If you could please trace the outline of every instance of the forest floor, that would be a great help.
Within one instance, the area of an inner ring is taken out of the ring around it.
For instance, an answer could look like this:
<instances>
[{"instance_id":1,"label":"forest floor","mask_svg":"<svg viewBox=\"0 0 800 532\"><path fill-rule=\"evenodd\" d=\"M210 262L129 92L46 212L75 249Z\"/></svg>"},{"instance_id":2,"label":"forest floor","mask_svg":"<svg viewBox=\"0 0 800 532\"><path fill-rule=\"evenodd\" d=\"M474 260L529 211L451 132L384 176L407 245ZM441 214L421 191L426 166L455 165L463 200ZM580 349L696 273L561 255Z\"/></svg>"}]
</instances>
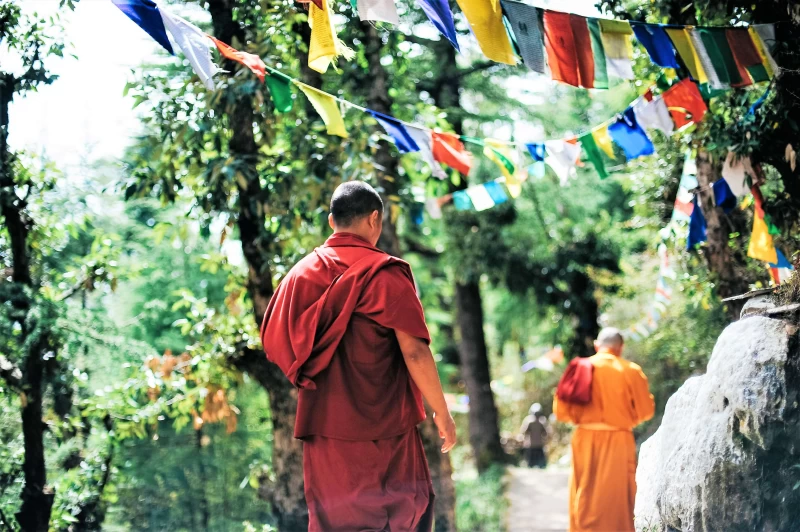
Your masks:
<instances>
[{"instance_id":1,"label":"forest floor","mask_svg":"<svg viewBox=\"0 0 800 532\"><path fill-rule=\"evenodd\" d=\"M569 526L568 507L568 486L569 470L557 468L540 469L532 468L515 467L509 469L510 476L507 493L510 504L507 532L565 532Z\"/></svg>"}]
</instances>

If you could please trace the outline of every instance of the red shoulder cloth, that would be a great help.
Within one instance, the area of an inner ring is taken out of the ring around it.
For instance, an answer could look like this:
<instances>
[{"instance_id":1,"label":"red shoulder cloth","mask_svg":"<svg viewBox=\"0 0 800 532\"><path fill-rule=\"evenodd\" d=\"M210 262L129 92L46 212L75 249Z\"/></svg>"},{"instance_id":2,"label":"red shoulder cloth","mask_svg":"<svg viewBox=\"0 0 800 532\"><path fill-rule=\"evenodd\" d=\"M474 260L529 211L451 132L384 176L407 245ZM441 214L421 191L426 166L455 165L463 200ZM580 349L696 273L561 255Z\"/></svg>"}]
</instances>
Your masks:
<instances>
[{"instance_id":1,"label":"red shoulder cloth","mask_svg":"<svg viewBox=\"0 0 800 532\"><path fill-rule=\"evenodd\" d=\"M298 263L280 285L271 299L263 320L260 333L263 346L269 360L277 364L290 381L298 388L316 389L313 378L327 368L346 330L364 288L379 270L391 264L400 263L407 266L405 262L378 251L368 253L348 267L336 262L322 247Z\"/></svg>"},{"instance_id":2,"label":"red shoulder cloth","mask_svg":"<svg viewBox=\"0 0 800 532\"><path fill-rule=\"evenodd\" d=\"M556 394L559 400L570 403L584 405L590 403L591 399L591 390L593 371L593 366L591 362L588 358L574 358L569 364L558 384Z\"/></svg>"}]
</instances>

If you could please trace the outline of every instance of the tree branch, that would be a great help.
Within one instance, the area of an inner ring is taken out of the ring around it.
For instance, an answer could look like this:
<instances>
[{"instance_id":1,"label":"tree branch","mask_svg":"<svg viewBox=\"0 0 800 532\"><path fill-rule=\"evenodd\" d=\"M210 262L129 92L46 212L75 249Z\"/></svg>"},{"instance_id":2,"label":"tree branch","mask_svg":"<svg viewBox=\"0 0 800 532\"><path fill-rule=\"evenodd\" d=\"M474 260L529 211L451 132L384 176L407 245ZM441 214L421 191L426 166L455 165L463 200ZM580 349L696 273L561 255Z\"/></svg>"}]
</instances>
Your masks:
<instances>
[{"instance_id":1,"label":"tree branch","mask_svg":"<svg viewBox=\"0 0 800 532\"><path fill-rule=\"evenodd\" d=\"M421 244L413 239L405 238L404 243L409 253L415 253L427 258L431 258L435 259L440 257L441 253L435 250Z\"/></svg>"},{"instance_id":2,"label":"tree branch","mask_svg":"<svg viewBox=\"0 0 800 532\"><path fill-rule=\"evenodd\" d=\"M17 389L22 389L22 373L20 369L2 355L0 355L0 377L11 387Z\"/></svg>"},{"instance_id":3,"label":"tree branch","mask_svg":"<svg viewBox=\"0 0 800 532\"><path fill-rule=\"evenodd\" d=\"M476 73L496 67L500 68L501 64L493 61L482 61L474 64L469 68L461 70L457 78L462 79Z\"/></svg>"}]
</instances>

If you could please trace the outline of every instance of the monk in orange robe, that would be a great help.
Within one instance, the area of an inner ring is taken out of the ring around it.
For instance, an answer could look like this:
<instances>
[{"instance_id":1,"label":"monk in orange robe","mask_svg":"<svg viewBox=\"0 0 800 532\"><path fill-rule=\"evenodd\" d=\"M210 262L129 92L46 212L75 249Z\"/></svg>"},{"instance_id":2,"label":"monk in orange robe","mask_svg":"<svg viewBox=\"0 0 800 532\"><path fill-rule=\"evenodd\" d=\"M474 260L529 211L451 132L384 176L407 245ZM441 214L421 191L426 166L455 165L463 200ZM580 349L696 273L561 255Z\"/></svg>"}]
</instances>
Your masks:
<instances>
[{"instance_id":1,"label":"monk in orange robe","mask_svg":"<svg viewBox=\"0 0 800 532\"><path fill-rule=\"evenodd\" d=\"M572 441L572 474L570 480L570 498L569 502L570 532L619 532L634 531L634 506L636 491L635 477L636 467L636 449L632 428L653 417L655 407L654 398L649 392L647 379L639 366L622 358L624 340L618 329L604 328L595 342L596 354L589 359L592 365L591 401L584 405L554 400L554 412L558 420L577 425Z\"/></svg>"},{"instance_id":2,"label":"monk in orange robe","mask_svg":"<svg viewBox=\"0 0 800 532\"><path fill-rule=\"evenodd\" d=\"M430 340L409 264L375 248L382 231L383 204L377 192L365 183L353 181L339 185L331 200L329 222L335 233L323 245L303 259L286 276L271 299L262 324L261 338L268 359L277 364L299 391L294 437L303 440L304 486L309 512L309 532L396 531L431 531L434 493L417 424L424 420L423 396L430 406L443 441L442 452L448 452L456 442L455 425L447 407L429 344Z\"/></svg>"}]
</instances>

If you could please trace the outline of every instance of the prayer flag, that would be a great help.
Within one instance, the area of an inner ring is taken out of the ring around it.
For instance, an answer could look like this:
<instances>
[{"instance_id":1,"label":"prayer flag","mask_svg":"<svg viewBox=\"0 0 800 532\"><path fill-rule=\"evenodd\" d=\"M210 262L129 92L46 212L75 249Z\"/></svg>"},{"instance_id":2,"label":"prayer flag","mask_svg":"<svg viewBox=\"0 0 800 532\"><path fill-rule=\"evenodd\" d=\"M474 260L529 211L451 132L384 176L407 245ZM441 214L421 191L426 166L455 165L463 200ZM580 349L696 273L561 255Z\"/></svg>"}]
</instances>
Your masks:
<instances>
[{"instance_id":1,"label":"prayer flag","mask_svg":"<svg viewBox=\"0 0 800 532\"><path fill-rule=\"evenodd\" d=\"M393 117L371 110L367 110L370 114L383 128L386 132L393 140L396 145L399 152L404 153L421 151L419 147L406 129L403 123Z\"/></svg>"},{"instance_id":2,"label":"prayer flag","mask_svg":"<svg viewBox=\"0 0 800 532\"><path fill-rule=\"evenodd\" d=\"M490 2L483 0L457 0L457 1L473 32L484 55L495 62L516 65L516 59L503 22L503 15L502 10L493 8Z\"/></svg>"},{"instance_id":3,"label":"prayer flag","mask_svg":"<svg viewBox=\"0 0 800 532\"><path fill-rule=\"evenodd\" d=\"M495 203L486 188L482 185L478 185L467 188L465 191L469 197L476 211L480 212L491 208L495 206Z\"/></svg>"},{"instance_id":4,"label":"prayer flag","mask_svg":"<svg viewBox=\"0 0 800 532\"><path fill-rule=\"evenodd\" d=\"M684 79L671 87L663 93L663 98L672 116L676 127L679 129L692 122L699 123L703 118L708 109L695 83L688 79Z\"/></svg>"},{"instance_id":5,"label":"prayer flag","mask_svg":"<svg viewBox=\"0 0 800 532\"><path fill-rule=\"evenodd\" d=\"M213 41L223 57L238 62L247 67L258 77L260 81L264 82L266 71L266 66L259 56L252 54L239 51L228 45L209 35L208 37Z\"/></svg>"},{"instance_id":6,"label":"prayer flag","mask_svg":"<svg viewBox=\"0 0 800 532\"><path fill-rule=\"evenodd\" d=\"M291 78L267 66L267 69L269 74L266 79L266 83L272 99L276 112L285 113L291 110L293 106L292 92L290 86Z\"/></svg>"},{"instance_id":7,"label":"prayer flag","mask_svg":"<svg viewBox=\"0 0 800 532\"><path fill-rule=\"evenodd\" d=\"M577 15L546 10L544 14L544 25L545 43L548 60L553 79L578 87L594 88L594 60L592 52L590 32L585 18Z\"/></svg>"},{"instance_id":8,"label":"prayer flag","mask_svg":"<svg viewBox=\"0 0 800 532\"><path fill-rule=\"evenodd\" d=\"M686 202L680 200L676 198L673 211L672 220L690 221L692 213L694 209L694 204L692 201Z\"/></svg>"},{"instance_id":9,"label":"prayer flag","mask_svg":"<svg viewBox=\"0 0 800 532\"><path fill-rule=\"evenodd\" d=\"M485 139L484 155L491 161L498 165L503 176L507 179L513 179L515 170L515 166L511 159L512 156L506 144L494 139Z\"/></svg>"},{"instance_id":10,"label":"prayer flag","mask_svg":"<svg viewBox=\"0 0 800 532\"><path fill-rule=\"evenodd\" d=\"M473 205L471 200L467 193L463 190L460 190L453 193L452 195L455 209L460 211L469 210L473 209Z\"/></svg>"},{"instance_id":11,"label":"prayer flag","mask_svg":"<svg viewBox=\"0 0 800 532\"><path fill-rule=\"evenodd\" d=\"M545 73L544 44L540 18L540 11L535 7L512 0L500 0L503 10L510 24L518 45L525 65L533 71L541 73Z\"/></svg>"},{"instance_id":12,"label":"prayer flag","mask_svg":"<svg viewBox=\"0 0 800 532\"><path fill-rule=\"evenodd\" d=\"M167 35L165 25L160 12L159 8L153 0L112 0L115 5L130 19L138 25L149 35L172 55L174 55L173 49Z\"/></svg>"},{"instance_id":13,"label":"prayer flag","mask_svg":"<svg viewBox=\"0 0 800 532\"><path fill-rule=\"evenodd\" d=\"M454 46L456 50L460 50L457 40L457 35L452 14L447 0L417 0L419 5L425 13L429 20L444 37Z\"/></svg>"},{"instance_id":14,"label":"prayer flag","mask_svg":"<svg viewBox=\"0 0 800 532\"><path fill-rule=\"evenodd\" d=\"M744 28L728 28L725 33L738 68L745 69L754 82L768 81L770 77L762 59L748 29Z\"/></svg>"},{"instance_id":15,"label":"prayer flag","mask_svg":"<svg viewBox=\"0 0 800 532\"><path fill-rule=\"evenodd\" d=\"M357 0L357 9L360 19L364 21L378 21L387 22L393 24L399 24L399 18L394 0Z\"/></svg>"},{"instance_id":16,"label":"prayer flag","mask_svg":"<svg viewBox=\"0 0 800 532\"><path fill-rule=\"evenodd\" d=\"M601 33L601 38L606 59L606 65L608 74L623 79L633 79L634 75L631 62L632 54L632 45L630 37L633 32L629 22L625 21L611 20L601 20L599 22Z\"/></svg>"},{"instance_id":17,"label":"prayer flag","mask_svg":"<svg viewBox=\"0 0 800 532\"><path fill-rule=\"evenodd\" d=\"M658 129L668 136L674 131L675 125L665 102L660 96L650 101L643 97L632 106L638 122L643 128Z\"/></svg>"},{"instance_id":18,"label":"prayer flag","mask_svg":"<svg viewBox=\"0 0 800 532\"><path fill-rule=\"evenodd\" d=\"M418 148L420 155L425 162L429 164L433 176L440 179L446 179L447 175L439 164L434 159L432 148L432 135L430 130L413 127L405 127L406 131Z\"/></svg>"},{"instance_id":19,"label":"prayer flag","mask_svg":"<svg viewBox=\"0 0 800 532\"><path fill-rule=\"evenodd\" d=\"M442 219L442 213L441 206L439 202L436 198L429 198L426 202L425 206L428 213L431 219Z\"/></svg>"},{"instance_id":20,"label":"prayer flag","mask_svg":"<svg viewBox=\"0 0 800 532\"><path fill-rule=\"evenodd\" d=\"M687 242L687 250L692 251L695 247L695 246L707 240L707 225L702 211L700 207L697 195L694 196L693 203L693 208L689 224L689 232Z\"/></svg>"},{"instance_id":21,"label":"prayer flag","mask_svg":"<svg viewBox=\"0 0 800 532\"><path fill-rule=\"evenodd\" d=\"M581 152L581 148L579 144L569 142L565 140L554 140L545 142L546 149L548 156L545 161L557 175L562 186L566 185L570 176L575 173L575 169Z\"/></svg>"},{"instance_id":22,"label":"prayer flag","mask_svg":"<svg viewBox=\"0 0 800 532\"><path fill-rule=\"evenodd\" d=\"M546 154L545 147L544 143L530 143L525 145L534 161L535 162L543 162Z\"/></svg>"},{"instance_id":23,"label":"prayer flag","mask_svg":"<svg viewBox=\"0 0 800 532\"><path fill-rule=\"evenodd\" d=\"M722 208L725 213L728 213L736 207L737 203L737 198L731 190L724 177L713 183L713 189L715 201L715 205Z\"/></svg>"},{"instance_id":24,"label":"prayer flag","mask_svg":"<svg viewBox=\"0 0 800 532\"><path fill-rule=\"evenodd\" d=\"M609 134L616 144L620 146L623 150L627 159L629 160L654 153L654 147L646 133L638 123L633 108L628 107L617 120L608 127Z\"/></svg>"},{"instance_id":25,"label":"prayer flag","mask_svg":"<svg viewBox=\"0 0 800 532\"><path fill-rule=\"evenodd\" d=\"M343 56L347 60L354 58L354 52L340 41L336 33L332 17L330 16L328 0L322 0L322 7L318 7L314 2L310 5L308 19L311 31L308 62L309 68L318 72L325 73L332 62L339 56Z\"/></svg>"},{"instance_id":26,"label":"prayer flag","mask_svg":"<svg viewBox=\"0 0 800 532\"><path fill-rule=\"evenodd\" d=\"M331 95L299 81L293 82L300 88L309 100L326 125L328 134L335 135L345 138L349 137L336 99Z\"/></svg>"},{"instance_id":27,"label":"prayer flag","mask_svg":"<svg viewBox=\"0 0 800 532\"><path fill-rule=\"evenodd\" d=\"M778 263L777 251L775 247L767 224L764 218L755 212L753 218L753 227L750 242L748 248L748 256L754 258L770 263Z\"/></svg>"},{"instance_id":28,"label":"prayer flag","mask_svg":"<svg viewBox=\"0 0 800 532\"><path fill-rule=\"evenodd\" d=\"M718 74L707 49L699 29L693 28L686 28L690 36L691 42L696 52L703 70L706 76L710 88L716 90L724 90L729 88L729 84L725 83Z\"/></svg>"},{"instance_id":29,"label":"prayer flag","mask_svg":"<svg viewBox=\"0 0 800 532\"><path fill-rule=\"evenodd\" d=\"M749 31L755 45L770 78L779 73L780 69L771 54L775 44L775 31L774 24L758 24L750 27Z\"/></svg>"},{"instance_id":30,"label":"prayer flag","mask_svg":"<svg viewBox=\"0 0 800 532\"><path fill-rule=\"evenodd\" d=\"M602 40L602 35L599 20L594 18L588 18L587 23L589 28L591 39L592 49L594 60L594 87L600 89L607 89L609 86L608 80L607 61Z\"/></svg>"},{"instance_id":31,"label":"prayer flag","mask_svg":"<svg viewBox=\"0 0 800 532\"><path fill-rule=\"evenodd\" d=\"M597 145L591 132L578 137L578 139L584 150L587 156L588 160L592 163L601 179L606 179L608 175L603 162L601 152Z\"/></svg>"},{"instance_id":32,"label":"prayer flag","mask_svg":"<svg viewBox=\"0 0 800 532\"><path fill-rule=\"evenodd\" d=\"M708 79L702 65L699 54L694 45L690 33L691 27L686 27L682 28L665 28L666 32L672 41L673 45L681 59L688 69L692 79L700 83L707 83Z\"/></svg>"},{"instance_id":33,"label":"prayer flag","mask_svg":"<svg viewBox=\"0 0 800 532\"><path fill-rule=\"evenodd\" d=\"M215 87L212 78L218 70L212 59L210 49L213 43L203 31L184 19L165 10L159 9L164 24L178 46L182 51L205 87L212 91Z\"/></svg>"},{"instance_id":34,"label":"prayer flag","mask_svg":"<svg viewBox=\"0 0 800 532\"><path fill-rule=\"evenodd\" d=\"M457 136L452 134L432 132L433 150L433 155L435 160L449 166L464 175L468 175L471 168L471 155Z\"/></svg>"},{"instance_id":35,"label":"prayer flag","mask_svg":"<svg viewBox=\"0 0 800 532\"><path fill-rule=\"evenodd\" d=\"M727 85L736 86L744 82L740 75L726 36L725 28L702 28L698 30L709 58L718 77L722 83Z\"/></svg>"},{"instance_id":36,"label":"prayer flag","mask_svg":"<svg viewBox=\"0 0 800 532\"><path fill-rule=\"evenodd\" d=\"M794 269L792 264L788 261L784 254L778 249L776 247L777 261L774 263L770 263L770 266L774 268L781 268Z\"/></svg>"},{"instance_id":37,"label":"prayer flag","mask_svg":"<svg viewBox=\"0 0 800 532\"><path fill-rule=\"evenodd\" d=\"M495 205L498 205L506 202L509 198L502 186L496 181L490 181L482 185L486 190L491 197Z\"/></svg>"},{"instance_id":38,"label":"prayer flag","mask_svg":"<svg viewBox=\"0 0 800 532\"><path fill-rule=\"evenodd\" d=\"M644 47L647 51L651 59L656 65L667 68L679 68L672 42L662 26L655 24L649 24L637 22L632 22L631 25L634 33L637 39Z\"/></svg>"},{"instance_id":39,"label":"prayer flag","mask_svg":"<svg viewBox=\"0 0 800 532\"><path fill-rule=\"evenodd\" d=\"M726 181L730 189L735 196L740 197L746 196L750 191L747 182L747 175L753 175L753 171L749 157L738 157L730 150L723 165L721 174Z\"/></svg>"},{"instance_id":40,"label":"prayer flag","mask_svg":"<svg viewBox=\"0 0 800 532\"><path fill-rule=\"evenodd\" d=\"M610 137L607 124L593 130L591 131L596 145L612 159L617 159L614 151L612 138Z\"/></svg>"}]
</instances>

